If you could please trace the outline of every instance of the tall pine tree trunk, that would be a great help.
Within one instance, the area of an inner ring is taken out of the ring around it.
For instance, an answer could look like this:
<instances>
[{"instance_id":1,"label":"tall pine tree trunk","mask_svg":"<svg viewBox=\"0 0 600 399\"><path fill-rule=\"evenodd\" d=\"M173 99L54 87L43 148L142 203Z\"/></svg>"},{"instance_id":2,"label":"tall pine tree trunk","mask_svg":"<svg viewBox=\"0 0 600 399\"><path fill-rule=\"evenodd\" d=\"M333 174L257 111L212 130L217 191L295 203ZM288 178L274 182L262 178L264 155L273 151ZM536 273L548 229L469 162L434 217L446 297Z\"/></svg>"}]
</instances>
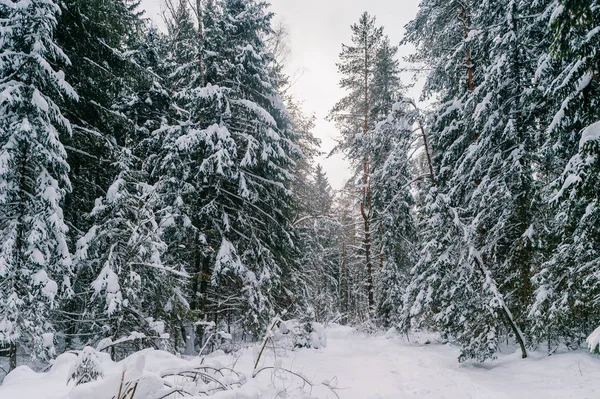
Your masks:
<instances>
[{"instance_id":1,"label":"tall pine tree trunk","mask_svg":"<svg viewBox=\"0 0 600 399\"><path fill-rule=\"evenodd\" d=\"M367 287L369 312L369 316L374 309L373 280L372 274L371 249L370 221L371 201L369 182L369 153L366 151L363 163L363 194L361 208L361 212L364 222L364 241L365 257L367 273ZM365 38L364 76L364 116L363 133L366 138L369 131L369 115L370 111L369 96L369 68L370 62L368 50L368 38Z\"/></svg>"},{"instance_id":2,"label":"tall pine tree trunk","mask_svg":"<svg viewBox=\"0 0 600 399\"><path fill-rule=\"evenodd\" d=\"M194 270L192 284L192 298L191 307L192 313L196 320L193 321L198 321L206 315L201 308L201 289L202 279L201 256L199 232L197 230L194 234ZM203 344L202 339L204 332L204 328L201 324L195 327L195 338L194 340L198 345L201 348Z\"/></svg>"},{"instance_id":3,"label":"tall pine tree trunk","mask_svg":"<svg viewBox=\"0 0 600 399\"><path fill-rule=\"evenodd\" d=\"M472 60L471 51L468 45L467 41L469 38L470 26L470 22L469 11L467 10L465 5L461 3L461 9L459 18L463 24L464 32L465 47L465 51L467 74L468 88L470 93L473 93L474 89L474 82L473 75Z\"/></svg>"},{"instance_id":4,"label":"tall pine tree trunk","mask_svg":"<svg viewBox=\"0 0 600 399\"><path fill-rule=\"evenodd\" d=\"M348 282L347 259L347 254L346 243L344 237L342 237L342 260L341 264L342 268L342 309L347 316L349 307L348 304Z\"/></svg>"},{"instance_id":5,"label":"tall pine tree trunk","mask_svg":"<svg viewBox=\"0 0 600 399\"><path fill-rule=\"evenodd\" d=\"M23 152L22 157L19 161L20 165L19 170L19 193L18 220L16 237L15 242L15 247L18 269L21 269L27 266L22 264L24 257L23 249L24 245L23 230L26 208L26 202L28 198L26 192L26 182L27 178L26 174L27 162L28 146L26 143ZM9 371L14 370L17 366L17 352L18 346L17 342L11 342L9 346ZM29 294L22 286L17 273L14 277L13 282L13 288L19 296L25 296Z\"/></svg>"},{"instance_id":6,"label":"tall pine tree trunk","mask_svg":"<svg viewBox=\"0 0 600 399\"><path fill-rule=\"evenodd\" d=\"M531 177L533 173L529 157L525 155L519 159L521 167L519 183L514 193L516 200L516 214L514 220L522 228L515 242L515 253L514 261L519 274L517 292L516 317L521 320L521 316L525 315L530 301L533 296L533 289L531 281L531 271L532 249L528 238L523 233L528 229L532 222L531 207L531 188L533 184ZM521 40L519 33L518 18L519 12L517 2L513 2L511 13L512 17L510 21L512 30L515 38L512 48L512 73L515 85L514 89L515 95L512 101L510 112L518 142L514 145L523 145L527 154L534 152L528 145L521 112L524 107L522 99L523 87L522 79L523 63L520 53Z\"/></svg>"},{"instance_id":7,"label":"tall pine tree trunk","mask_svg":"<svg viewBox=\"0 0 600 399\"><path fill-rule=\"evenodd\" d=\"M198 47L200 75L200 79L202 87L206 86L205 77L205 72L204 51L205 43L204 30L203 13L202 0L196 0L196 13L198 28Z\"/></svg>"}]
</instances>

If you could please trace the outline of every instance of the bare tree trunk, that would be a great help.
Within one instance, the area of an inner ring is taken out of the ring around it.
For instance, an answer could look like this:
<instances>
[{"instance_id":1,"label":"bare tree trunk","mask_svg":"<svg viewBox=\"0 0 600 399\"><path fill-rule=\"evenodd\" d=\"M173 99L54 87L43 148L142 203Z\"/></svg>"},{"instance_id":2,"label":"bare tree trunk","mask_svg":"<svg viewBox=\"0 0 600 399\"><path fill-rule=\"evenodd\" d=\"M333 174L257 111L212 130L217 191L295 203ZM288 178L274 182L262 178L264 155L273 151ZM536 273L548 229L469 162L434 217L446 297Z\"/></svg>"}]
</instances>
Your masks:
<instances>
[{"instance_id":1,"label":"bare tree trunk","mask_svg":"<svg viewBox=\"0 0 600 399\"><path fill-rule=\"evenodd\" d=\"M199 63L201 79L201 84L203 88L206 84L205 79L205 68L204 55L205 39L204 34L203 15L203 11L202 0L196 0L196 13L198 28L198 43Z\"/></svg>"},{"instance_id":2,"label":"bare tree trunk","mask_svg":"<svg viewBox=\"0 0 600 399\"><path fill-rule=\"evenodd\" d=\"M365 252L365 256L367 271L367 286L368 298L369 312L373 309L374 305L373 284L372 272L371 249L370 221L368 215L363 210L364 220L364 227L365 233L364 240Z\"/></svg>"},{"instance_id":3,"label":"bare tree trunk","mask_svg":"<svg viewBox=\"0 0 600 399\"><path fill-rule=\"evenodd\" d=\"M342 305L344 313L348 314L348 283L347 260L347 253L346 244L343 236L342 238L343 242L342 243L342 280L343 278L342 287Z\"/></svg>"},{"instance_id":4,"label":"bare tree trunk","mask_svg":"<svg viewBox=\"0 0 600 399\"><path fill-rule=\"evenodd\" d=\"M431 154L429 146L429 141L425 129L421 120L417 118L417 123L421 132L422 138L424 144L424 148L428 164L432 186L436 185L434 170L433 170ZM407 102L417 111L419 110L416 104L412 99Z\"/></svg>"},{"instance_id":5,"label":"bare tree trunk","mask_svg":"<svg viewBox=\"0 0 600 399\"><path fill-rule=\"evenodd\" d=\"M432 164L432 161L429 147L428 138L422 123L423 122L419 121L418 122L422 135L423 142L428 164L430 174L430 178L432 186L435 186L436 184L435 176Z\"/></svg>"},{"instance_id":6,"label":"bare tree trunk","mask_svg":"<svg viewBox=\"0 0 600 399\"><path fill-rule=\"evenodd\" d=\"M490 283L490 287L497 301L500 305L499 312L504 318L508 328L512 330L520 347L523 360L528 357L528 356L522 331L518 327L511 312L510 311L507 306L503 296L499 291L494 279L493 278L490 271L484 263L480 256L475 256L474 260L480 271Z\"/></svg>"},{"instance_id":7,"label":"bare tree trunk","mask_svg":"<svg viewBox=\"0 0 600 399\"><path fill-rule=\"evenodd\" d=\"M193 311L200 311L200 288L202 276L201 263L201 252L199 246L199 233L197 230L194 234L194 270L192 284L192 296L191 307Z\"/></svg>"},{"instance_id":8,"label":"bare tree trunk","mask_svg":"<svg viewBox=\"0 0 600 399\"><path fill-rule=\"evenodd\" d=\"M17 366L17 344L12 342L9 346L9 371L10 371L14 370Z\"/></svg>"},{"instance_id":9,"label":"bare tree trunk","mask_svg":"<svg viewBox=\"0 0 600 399\"><path fill-rule=\"evenodd\" d=\"M205 313L202 307L202 282L203 278L202 267L202 255L200 247L200 240L199 233L197 230L194 234L194 270L192 284L192 294L191 309L197 321L205 317ZM195 342L201 348L203 344L204 327L201 324L195 327Z\"/></svg>"},{"instance_id":10,"label":"bare tree trunk","mask_svg":"<svg viewBox=\"0 0 600 399\"><path fill-rule=\"evenodd\" d=\"M18 224L14 250L17 255L18 264L17 269L26 267L20 263L24 260L23 249L23 220L25 215L26 193L28 191L26 185L26 174L28 146L27 144L23 151L22 157L19 161L20 165L19 172L19 191ZM9 370L11 371L17 367L17 353L18 345L16 342L12 342L9 346ZM20 295L26 295L26 293L21 286L20 279L17 274L16 278L12 280L13 289Z\"/></svg>"},{"instance_id":11,"label":"bare tree trunk","mask_svg":"<svg viewBox=\"0 0 600 399\"><path fill-rule=\"evenodd\" d=\"M471 51L468 45L467 40L469 39L470 23L469 11L466 8L464 4L461 4L461 8L460 19L463 24L464 31L465 49L466 63L468 84L469 92L473 94L474 88L474 84L472 62Z\"/></svg>"}]
</instances>

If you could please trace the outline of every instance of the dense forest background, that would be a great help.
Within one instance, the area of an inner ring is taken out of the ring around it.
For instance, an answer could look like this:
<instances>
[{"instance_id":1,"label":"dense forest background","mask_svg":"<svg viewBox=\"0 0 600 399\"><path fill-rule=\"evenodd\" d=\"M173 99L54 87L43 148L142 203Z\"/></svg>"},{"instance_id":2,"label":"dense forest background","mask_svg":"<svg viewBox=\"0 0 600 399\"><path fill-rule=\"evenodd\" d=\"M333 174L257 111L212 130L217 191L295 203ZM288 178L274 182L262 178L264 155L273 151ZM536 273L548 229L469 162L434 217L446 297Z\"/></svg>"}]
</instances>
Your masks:
<instances>
[{"instance_id":1,"label":"dense forest background","mask_svg":"<svg viewBox=\"0 0 600 399\"><path fill-rule=\"evenodd\" d=\"M286 31L274 25L268 4L257 0L166 0L166 33L151 27L134 0L0 0L0 352L9 358L11 369L32 358L43 362L64 351L103 342L115 360L148 345L187 355L218 346L220 336L238 342L258 338L275 316L357 325L366 332L395 326L398 330L431 329L463 347L460 360L493 358L503 341L519 345L524 358L530 348L578 348L600 323L600 3L596 0L422 0L417 17L407 26L403 44L415 45L415 54L400 64L397 43L391 43L374 17L365 12L352 27L339 56L340 85L346 92L328 115L342 134L337 149L351 162L354 175L343 190L334 193L316 160L320 144L311 132L315 121L289 93L289 78L283 73ZM426 110L405 95L408 83L400 80L401 65L424 75Z\"/></svg>"}]
</instances>

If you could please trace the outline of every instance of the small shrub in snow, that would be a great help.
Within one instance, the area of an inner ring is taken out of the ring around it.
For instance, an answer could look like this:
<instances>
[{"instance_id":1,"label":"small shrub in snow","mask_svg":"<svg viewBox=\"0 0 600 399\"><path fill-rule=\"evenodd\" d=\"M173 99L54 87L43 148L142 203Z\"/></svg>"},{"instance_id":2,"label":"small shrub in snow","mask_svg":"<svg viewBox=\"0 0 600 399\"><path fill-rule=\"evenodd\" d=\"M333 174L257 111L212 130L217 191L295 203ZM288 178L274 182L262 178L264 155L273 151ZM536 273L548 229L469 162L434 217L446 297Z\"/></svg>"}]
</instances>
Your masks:
<instances>
[{"instance_id":1,"label":"small shrub in snow","mask_svg":"<svg viewBox=\"0 0 600 399\"><path fill-rule=\"evenodd\" d=\"M396 327L391 327L386 331L385 336L386 339L394 339L400 336Z\"/></svg>"},{"instance_id":2,"label":"small shrub in snow","mask_svg":"<svg viewBox=\"0 0 600 399\"><path fill-rule=\"evenodd\" d=\"M82 384L97 380L104 377L103 369L98 356L95 350L88 346L83 349L79 354L77 360L73 365L69 373L69 382L74 380L76 385Z\"/></svg>"},{"instance_id":3,"label":"small shrub in snow","mask_svg":"<svg viewBox=\"0 0 600 399\"><path fill-rule=\"evenodd\" d=\"M292 349L297 348L312 348L317 349L326 347L327 341L325 329L323 325L314 321L304 320L303 322L293 319L281 323L273 338L276 343L280 346Z\"/></svg>"},{"instance_id":4,"label":"small shrub in snow","mask_svg":"<svg viewBox=\"0 0 600 399\"><path fill-rule=\"evenodd\" d=\"M308 347L307 348L313 347L312 342L313 338L314 328L315 313L313 308L309 307L306 312L299 320L299 321L294 328L293 331L295 337L294 342L294 348ZM319 347L317 344L317 348Z\"/></svg>"},{"instance_id":5,"label":"small shrub in snow","mask_svg":"<svg viewBox=\"0 0 600 399\"><path fill-rule=\"evenodd\" d=\"M373 335L380 331L378 327L370 320L368 320L356 326L356 330L361 333L371 335Z\"/></svg>"},{"instance_id":6,"label":"small shrub in snow","mask_svg":"<svg viewBox=\"0 0 600 399\"><path fill-rule=\"evenodd\" d=\"M326 338L325 329L322 324L314 322L309 322L305 323L301 323L296 325L293 330L294 338L294 348L311 348L318 349L326 346Z\"/></svg>"},{"instance_id":7,"label":"small shrub in snow","mask_svg":"<svg viewBox=\"0 0 600 399\"><path fill-rule=\"evenodd\" d=\"M204 355L220 351L226 353L230 353L235 350L236 346L233 341L232 335L223 329L226 329L226 325L222 324L218 326L213 322L202 322L204 321L196 323L196 325L203 325L204 329L203 340L204 344L200 350L199 355Z\"/></svg>"},{"instance_id":8,"label":"small shrub in snow","mask_svg":"<svg viewBox=\"0 0 600 399\"><path fill-rule=\"evenodd\" d=\"M598 327L587 339L586 341L588 345L589 351L596 354L600 354L600 327Z\"/></svg>"}]
</instances>

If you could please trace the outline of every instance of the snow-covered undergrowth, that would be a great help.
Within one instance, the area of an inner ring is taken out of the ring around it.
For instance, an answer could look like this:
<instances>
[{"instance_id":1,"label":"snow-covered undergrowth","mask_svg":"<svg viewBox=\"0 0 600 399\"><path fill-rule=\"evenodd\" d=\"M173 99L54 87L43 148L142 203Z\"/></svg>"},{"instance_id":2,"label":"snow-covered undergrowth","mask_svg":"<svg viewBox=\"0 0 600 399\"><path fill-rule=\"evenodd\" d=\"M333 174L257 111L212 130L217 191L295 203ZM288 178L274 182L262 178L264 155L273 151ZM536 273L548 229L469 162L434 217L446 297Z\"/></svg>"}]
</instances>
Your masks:
<instances>
[{"instance_id":1,"label":"snow-covered undergrowth","mask_svg":"<svg viewBox=\"0 0 600 399\"><path fill-rule=\"evenodd\" d=\"M586 339L588 346L589 350L593 353L597 353L600 352L600 327L599 327Z\"/></svg>"},{"instance_id":2,"label":"snow-covered undergrowth","mask_svg":"<svg viewBox=\"0 0 600 399\"><path fill-rule=\"evenodd\" d=\"M23 366L12 372L0 387L0 399L110 399L132 387L137 387L133 399L158 399L178 388L195 396L184 394L166 396L176 398L259 399L267 398L312 399L401 399L410 398L441 399L445 398L514 399L600 398L600 358L584 351L560 353L549 356L541 352L531 354L530 358L522 360L513 348L504 348L497 361L485 363L457 363L459 349L453 345L440 343L432 334L410 335L410 342L392 331L386 334L370 335L346 327L334 326L327 329L328 346L317 349L299 348L293 350L282 343L288 338L277 329L269 341L255 370L255 362L261 349L261 343L230 354L219 352L203 358L180 358L165 352L154 350L141 351L118 363L113 362L104 354L98 356L103 375L98 381L75 385L73 379L68 383L74 367L81 361L76 354L65 354L58 357L47 373L36 373Z\"/></svg>"},{"instance_id":3,"label":"snow-covered undergrowth","mask_svg":"<svg viewBox=\"0 0 600 399\"><path fill-rule=\"evenodd\" d=\"M88 346L81 351L72 351L58 356L47 372L37 373L27 366L20 366L8 375L0 388L0 398L18 397L25 399L59 398L78 399L156 399L195 398L199 397L249 399L280 396L288 391L293 392L291 398L309 398L312 392L318 393L324 389L334 393L335 387L326 381L314 382L299 372L283 367L283 358L290 358L290 353L299 350L312 350L326 347L325 328L319 323L294 320L282 321L277 319L263 341L234 353L227 354L221 350L204 357L180 357L161 350L149 349L139 351L119 362L112 361L109 354L104 351L107 343L103 341L94 349ZM109 342L109 347L119 342Z\"/></svg>"}]
</instances>

